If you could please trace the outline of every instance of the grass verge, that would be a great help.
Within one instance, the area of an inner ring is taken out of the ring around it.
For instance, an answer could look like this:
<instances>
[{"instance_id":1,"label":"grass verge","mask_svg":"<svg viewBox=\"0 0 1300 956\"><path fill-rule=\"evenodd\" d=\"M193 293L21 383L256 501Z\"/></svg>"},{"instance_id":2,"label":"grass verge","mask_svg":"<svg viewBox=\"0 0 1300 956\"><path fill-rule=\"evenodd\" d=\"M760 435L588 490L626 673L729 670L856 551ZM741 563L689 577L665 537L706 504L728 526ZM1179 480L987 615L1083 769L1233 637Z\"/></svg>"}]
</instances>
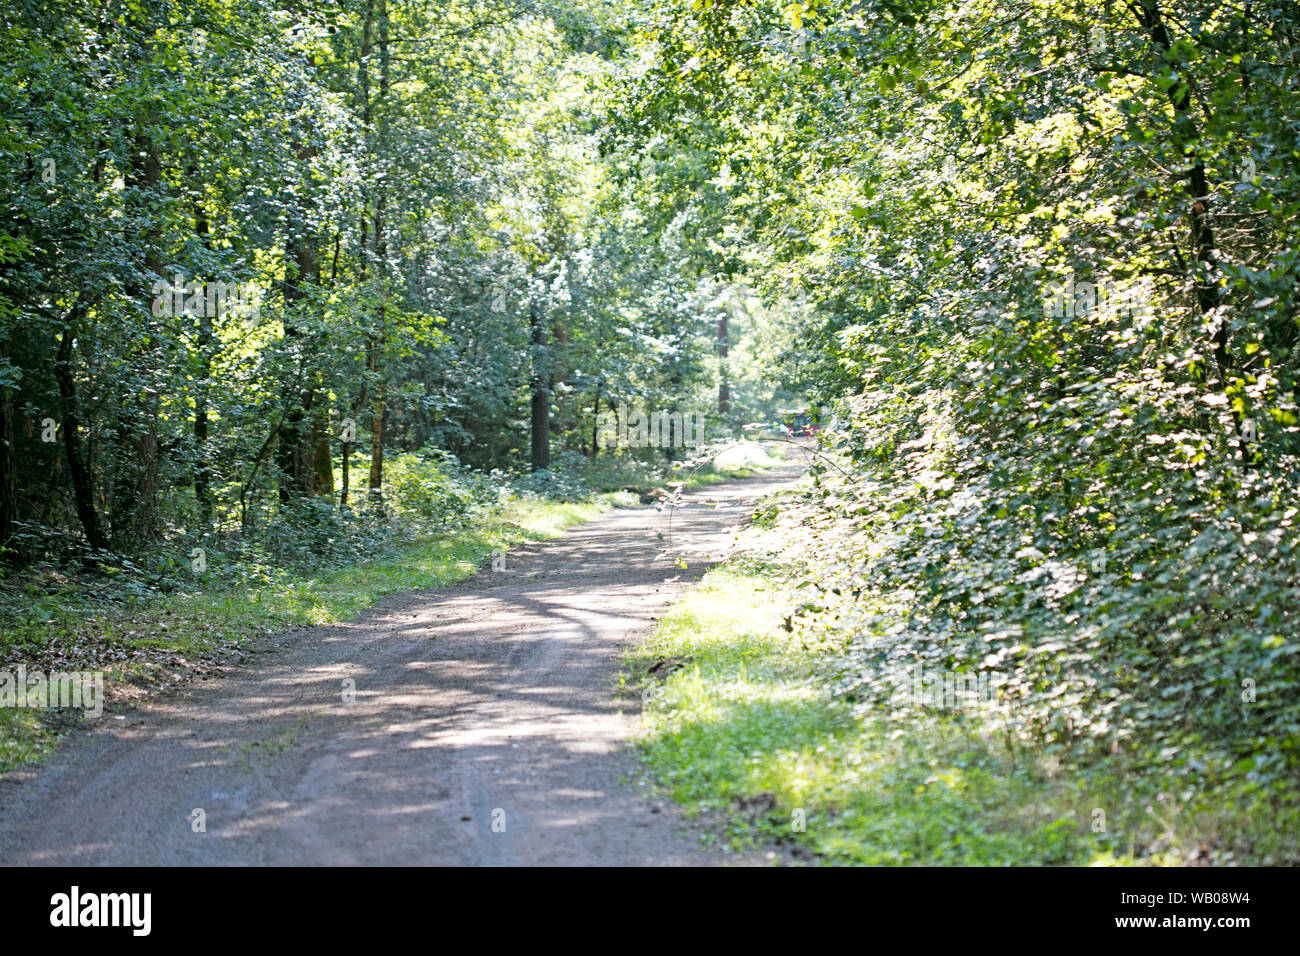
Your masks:
<instances>
[{"instance_id":1,"label":"grass verge","mask_svg":"<svg viewBox=\"0 0 1300 956\"><path fill-rule=\"evenodd\" d=\"M824 672L836 649L810 646L781 626L794 603L777 568L738 561L716 568L663 619L652 636L627 656L624 681L643 693L642 756L654 779L693 815L706 810L726 814L725 836L737 850L774 843L787 845L796 857L841 864L1048 865L1173 864L1182 858L1172 850L1186 837L1158 806L1125 808L1116 803L1125 788L1102 767L1090 775L1060 773L1048 754L1026 754L980 732L979 722L948 714L893 722L855 712L850 703L834 695ZM1163 834L1167 849L1149 850Z\"/></svg>"}]
</instances>

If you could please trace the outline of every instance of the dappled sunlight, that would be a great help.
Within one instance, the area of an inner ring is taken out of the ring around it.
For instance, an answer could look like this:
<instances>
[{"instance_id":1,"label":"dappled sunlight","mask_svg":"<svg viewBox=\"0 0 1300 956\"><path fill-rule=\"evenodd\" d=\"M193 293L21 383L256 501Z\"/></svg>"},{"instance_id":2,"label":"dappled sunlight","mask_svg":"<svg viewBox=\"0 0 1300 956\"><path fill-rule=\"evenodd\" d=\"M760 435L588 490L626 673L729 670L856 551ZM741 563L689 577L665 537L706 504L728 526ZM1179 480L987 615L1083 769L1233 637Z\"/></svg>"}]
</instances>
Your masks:
<instances>
[{"instance_id":1,"label":"dappled sunlight","mask_svg":"<svg viewBox=\"0 0 1300 956\"><path fill-rule=\"evenodd\" d=\"M439 1L25 0L0 15L0 863L235 865L816 863L906 865L1281 865L1300 860L1300 5L1185 0L1024 0L443 0Z\"/></svg>"}]
</instances>

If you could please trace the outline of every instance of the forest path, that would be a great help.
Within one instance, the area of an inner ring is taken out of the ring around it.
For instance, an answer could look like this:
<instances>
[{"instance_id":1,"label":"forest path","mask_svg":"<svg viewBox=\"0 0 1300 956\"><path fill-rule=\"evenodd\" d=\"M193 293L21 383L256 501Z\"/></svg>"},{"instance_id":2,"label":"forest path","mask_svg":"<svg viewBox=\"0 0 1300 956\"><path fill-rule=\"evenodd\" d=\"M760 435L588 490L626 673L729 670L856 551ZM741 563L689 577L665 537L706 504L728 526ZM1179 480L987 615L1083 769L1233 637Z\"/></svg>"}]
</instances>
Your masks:
<instances>
[{"instance_id":1,"label":"forest path","mask_svg":"<svg viewBox=\"0 0 1300 956\"><path fill-rule=\"evenodd\" d=\"M692 865L762 861L701 848L699 836L669 801L652 799L631 782L639 776L634 754L623 745L635 729L639 700L616 696L621 654L710 566L728 555L736 529L758 499L797 477L804 466L790 463L768 473L691 491L671 516L653 508L615 509L550 541L511 550L504 571L485 570L454 587L395 595L352 622L276 635L248 647L260 661L223 677L163 695L120 717L106 716L41 766L0 780L0 864L111 865ZM355 680L355 701L343 702L346 678ZM206 832L194 832L194 810L202 809Z\"/></svg>"}]
</instances>

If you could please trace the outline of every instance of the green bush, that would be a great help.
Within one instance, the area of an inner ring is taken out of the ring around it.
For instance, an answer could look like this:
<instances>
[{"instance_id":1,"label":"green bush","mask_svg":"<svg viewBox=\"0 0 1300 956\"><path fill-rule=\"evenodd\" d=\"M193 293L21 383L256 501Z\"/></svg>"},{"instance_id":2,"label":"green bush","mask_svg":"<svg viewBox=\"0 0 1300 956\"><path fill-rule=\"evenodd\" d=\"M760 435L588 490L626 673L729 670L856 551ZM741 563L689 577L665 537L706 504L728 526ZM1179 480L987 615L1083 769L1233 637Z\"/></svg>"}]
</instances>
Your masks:
<instances>
[{"instance_id":1,"label":"green bush","mask_svg":"<svg viewBox=\"0 0 1300 956\"><path fill-rule=\"evenodd\" d=\"M490 477L470 472L462 467L454 456L444 451L428 448L420 452L392 456L386 464L386 481L388 493L394 512L410 516L443 526L495 504L499 498Z\"/></svg>"}]
</instances>

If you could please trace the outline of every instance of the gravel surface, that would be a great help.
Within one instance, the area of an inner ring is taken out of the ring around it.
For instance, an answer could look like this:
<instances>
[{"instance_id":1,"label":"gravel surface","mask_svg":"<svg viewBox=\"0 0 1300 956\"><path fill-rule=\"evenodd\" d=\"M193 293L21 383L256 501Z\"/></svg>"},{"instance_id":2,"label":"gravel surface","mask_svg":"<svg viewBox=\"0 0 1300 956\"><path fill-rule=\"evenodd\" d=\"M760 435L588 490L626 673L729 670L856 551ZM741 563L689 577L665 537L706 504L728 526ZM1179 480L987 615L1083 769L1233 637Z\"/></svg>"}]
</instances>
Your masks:
<instances>
[{"instance_id":1,"label":"gravel surface","mask_svg":"<svg viewBox=\"0 0 1300 956\"><path fill-rule=\"evenodd\" d=\"M697 865L762 863L758 854L740 856L701 846L702 825L684 820L669 800L648 795L626 741L635 730L639 699L616 694L621 652L647 634L655 621L710 565L725 557L754 500L796 477L802 466L787 465L775 471L690 492L671 514L655 508L616 509L551 541L516 548L506 556L504 571L485 570L452 588L406 593L379 604L356 621L277 635L245 646L253 662L223 677L164 694L125 714L105 715L40 766L0 779L0 863L26 865ZM355 680L355 700L343 699L347 679ZM195 832L200 809L205 831Z\"/></svg>"}]
</instances>

